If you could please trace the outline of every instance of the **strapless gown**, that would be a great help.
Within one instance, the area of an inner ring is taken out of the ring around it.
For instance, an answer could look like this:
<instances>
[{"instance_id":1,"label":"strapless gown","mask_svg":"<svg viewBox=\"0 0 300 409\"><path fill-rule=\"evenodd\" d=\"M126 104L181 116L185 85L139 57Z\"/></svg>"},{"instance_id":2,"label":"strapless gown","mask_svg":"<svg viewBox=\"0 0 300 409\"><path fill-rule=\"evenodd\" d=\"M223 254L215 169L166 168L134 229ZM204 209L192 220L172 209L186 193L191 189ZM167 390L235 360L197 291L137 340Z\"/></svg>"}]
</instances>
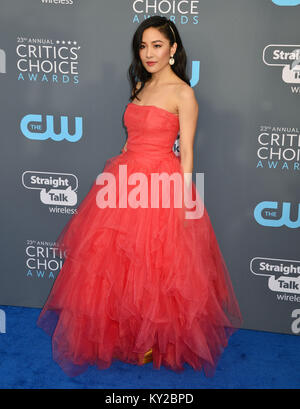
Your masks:
<instances>
[{"instance_id":1,"label":"strapless gown","mask_svg":"<svg viewBox=\"0 0 300 409\"><path fill-rule=\"evenodd\" d=\"M151 206L149 193L147 206L125 206L120 204L124 198L134 192L138 184L134 178L136 173L142 174L149 187L143 190L151 193L151 173L183 174L179 159L172 150L179 131L179 120L178 116L162 108L152 105L145 106L129 103L125 109L124 122L128 132L127 150L107 160L103 170L95 179L89 191L78 207L77 212L68 221L56 240L57 247L65 254L64 262L38 318L37 325L52 337L52 348L53 358L69 376L76 376L92 365L105 370L116 360L142 366L145 353L152 349L153 368L159 369L161 365L176 372L181 372L186 364L199 371L203 369L206 376L213 376L219 359L228 343L229 337L242 325L242 317L227 268L205 207L201 218L189 219L184 217L186 206L176 207L171 199L169 207L163 207L160 197L158 207ZM116 207L99 207L99 200L104 198L108 183L101 180L101 174L112 174L116 183L115 196ZM200 201L196 184L192 182L193 199ZM126 170L125 176L118 173L121 168ZM118 188L127 184L127 192Z\"/></svg>"}]
</instances>

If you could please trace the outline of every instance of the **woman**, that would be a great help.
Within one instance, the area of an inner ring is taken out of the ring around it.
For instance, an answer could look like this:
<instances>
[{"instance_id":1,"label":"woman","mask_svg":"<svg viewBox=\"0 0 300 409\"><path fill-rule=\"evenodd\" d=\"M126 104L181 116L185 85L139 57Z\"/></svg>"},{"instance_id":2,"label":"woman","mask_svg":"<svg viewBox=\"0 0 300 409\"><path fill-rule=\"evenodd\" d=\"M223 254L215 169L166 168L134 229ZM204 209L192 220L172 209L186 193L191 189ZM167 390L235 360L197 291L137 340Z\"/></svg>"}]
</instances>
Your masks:
<instances>
[{"instance_id":1,"label":"woman","mask_svg":"<svg viewBox=\"0 0 300 409\"><path fill-rule=\"evenodd\" d=\"M156 369L163 365L177 372L183 371L185 362L197 370L204 369L206 376L213 376L218 360L232 333L241 325L242 319L227 269L206 210L191 179L193 164L193 144L198 114L198 105L186 74L186 55L176 26L164 17L154 16L142 22L135 32L132 43L133 59L129 72L132 89L131 102L125 107L124 122L128 131L128 138L120 155L107 160L103 172L98 176L89 192L80 205L77 214L71 218L57 239L57 248L66 251L66 259L40 315L37 324L52 336L53 358L69 376L75 376L94 364L104 370L116 359L138 365L151 361ZM174 155L172 147L180 130L180 158ZM184 194L188 191L193 193L192 206L187 206ZM157 175L164 176L161 193L159 183L155 183ZM166 175L174 177L174 184L166 182ZM202 207L202 214L189 210Z\"/></svg>"}]
</instances>

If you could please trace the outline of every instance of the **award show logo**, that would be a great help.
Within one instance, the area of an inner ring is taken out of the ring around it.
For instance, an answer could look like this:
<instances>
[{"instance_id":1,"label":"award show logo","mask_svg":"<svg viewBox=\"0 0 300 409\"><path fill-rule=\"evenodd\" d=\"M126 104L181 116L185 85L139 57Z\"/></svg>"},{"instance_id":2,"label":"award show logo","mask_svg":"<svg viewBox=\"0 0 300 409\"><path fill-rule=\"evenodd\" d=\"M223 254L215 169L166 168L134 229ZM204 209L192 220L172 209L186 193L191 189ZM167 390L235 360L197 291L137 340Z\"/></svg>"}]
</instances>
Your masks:
<instances>
[{"instance_id":1,"label":"award show logo","mask_svg":"<svg viewBox=\"0 0 300 409\"><path fill-rule=\"evenodd\" d=\"M300 45L274 44L270 44L264 48L263 53L263 61L266 65L271 66L277 66L282 67L282 79L285 83L292 84L300 84ZM295 87L295 86L291 88L292 93L300 93L300 86Z\"/></svg>"},{"instance_id":2,"label":"award show logo","mask_svg":"<svg viewBox=\"0 0 300 409\"><path fill-rule=\"evenodd\" d=\"M254 217L257 223L263 226L272 227L280 227L284 226L295 229L300 227L300 203L297 204L298 210L297 220L291 220L291 202L283 202L280 206L279 202L271 201L264 201L257 204L254 210Z\"/></svg>"},{"instance_id":3,"label":"award show logo","mask_svg":"<svg viewBox=\"0 0 300 409\"><path fill-rule=\"evenodd\" d=\"M44 39L21 36L17 38L17 44L16 51L17 59L16 63L18 72L18 81L23 81L53 83L68 84L70 83L75 84L79 84L79 52L81 47L77 43L77 41Z\"/></svg>"},{"instance_id":4,"label":"award show logo","mask_svg":"<svg viewBox=\"0 0 300 409\"><path fill-rule=\"evenodd\" d=\"M272 169L299 171L300 169L300 133L298 128L288 127L261 126L258 136L258 144L257 155L258 161L256 167L263 169L267 168Z\"/></svg>"},{"instance_id":5,"label":"award show logo","mask_svg":"<svg viewBox=\"0 0 300 409\"><path fill-rule=\"evenodd\" d=\"M0 49L0 73L6 73L6 55L4 51L5 50Z\"/></svg>"},{"instance_id":6,"label":"award show logo","mask_svg":"<svg viewBox=\"0 0 300 409\"><path fill-rule=\"evenodd\" d=\"M77 204L77 199L78 179L74 174L46 172L32 171L25 171L22 175L22 184L27 189L34 189L40 191L40 200L42 204L49 206L49 212L54 213L73 214L78 211L75 209L69 209Z\"/></svg>"},{"instance_id":7,"label":"award show logo","mask_svg":"<svg viewBox=\"0 0 300 409\"><path fill-rule=\"evenodd\" d=\"M59 141L66 140L70 142L76 142L81 139L83 134L82 123L82 117L75 117L75 128L73 133L69 133L69 120L67 116L60 116L60 124L58 127L60 128L60 132L55 132L54 127L54 117L51 115L46 115L46 119L43 122L42 115L38 114L28 114L21 119L20 126L21 131L26 138L33 140L45 140L50 139L54 141Z\"/></svg>"},{"instance_id":8,"label":"award show logo","mask_svg":"<svg viewBox=\"0 0 300 409\"><path fill-rule=\"evenodd\" d=\"M61 269L65 258L65 252L63 252L56 247L55 246L55 242L51 242L36 240L27 240L25 248L26 262L26 274L27 278L46 279L50 279L54 280Z\"/></svg>"},{"instance_id":9,"label":"award show logo","mask_svg":"<svg viewBox=\"0 0 300 409\"><path fill-rule=\"evenodd\" d=\"M250 271L254 274L260 276L268 277L268 287L271 291L285 294L277 294L277 299L281 301L289 301L300 302L300 261L292 260L278 259L259 257L254 257L250 263Z\"/></svg>"},{"instance_id":10,"label":"award show logo","mask_svg":"<svg viewBox=\"0 0 300 409\"><path fill-rule=\"evenodd\" d=\"M147 18L153 15L159 15L164 16L168 18L174 22L182 25L187 24L199 24L199 1L186 1L164 0L133 0L132 5L133 14L132 22L138 24L142 22L142 20Z\"/></svg>"}]
</instances>

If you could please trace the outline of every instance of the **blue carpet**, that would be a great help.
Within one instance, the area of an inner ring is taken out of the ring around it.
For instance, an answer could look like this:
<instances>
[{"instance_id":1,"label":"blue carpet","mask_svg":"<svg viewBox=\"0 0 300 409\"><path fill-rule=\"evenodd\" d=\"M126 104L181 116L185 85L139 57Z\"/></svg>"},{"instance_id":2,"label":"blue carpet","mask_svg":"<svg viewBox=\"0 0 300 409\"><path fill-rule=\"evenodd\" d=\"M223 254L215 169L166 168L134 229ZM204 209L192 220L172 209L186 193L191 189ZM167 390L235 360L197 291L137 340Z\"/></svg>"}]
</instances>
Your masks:
<instances>
[{"instance_id":1,"label":"blue carpet","mask_svg":"<svg viewBox=\"0 0 300 409\"><path fill-rule=\"evenodd\" d=\"M213 378L206 378L203 372L196 372L189 365L185 365L186 370L179 374L162 367L158 370L152 368L152 362L140 367L117 361L113 362L112 366L104 371L92 366L84 373L74 378L69 378L52 359L51 338L35 325L41 309L10 306L0 306L6 312L6 333L0 333L0 388L22 388L26 389L35 388L74 388L78 389L87 388L140 388L144 389L153 388L159 388L178 389L183 388L204 389L223 388L221 389L260 388L295 388L300 388L300 342L299 336L240 329L230 338L228 347L225 349Z\"/></svg>"}]
</instances>

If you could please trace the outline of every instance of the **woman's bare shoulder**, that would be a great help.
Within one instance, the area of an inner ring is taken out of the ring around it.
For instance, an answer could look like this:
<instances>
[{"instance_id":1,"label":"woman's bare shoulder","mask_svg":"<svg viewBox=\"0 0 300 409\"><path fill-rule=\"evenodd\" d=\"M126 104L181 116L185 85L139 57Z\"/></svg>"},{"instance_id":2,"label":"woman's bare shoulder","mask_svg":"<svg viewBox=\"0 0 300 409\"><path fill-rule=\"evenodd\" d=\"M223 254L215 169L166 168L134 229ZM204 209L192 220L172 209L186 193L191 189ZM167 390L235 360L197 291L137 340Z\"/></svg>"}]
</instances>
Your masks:
<instances>
[{"instance_id":1,"label":"woman's bare shoulder","mask_svg":"<svg viewBox=\"0 0 300 409\"><path fill-rule=\"evenodd\" d=\"M186 83L185 83L178 85L176 92L178 101L184 101L189 100L194 102L192 103L197 103L195 93L192 87Z\"/></svg>"},{"instance_id":2,"label":"woman's bare shoulder","mask_svg":"<svg viewBox=\"0 0 300 409\"><path fill-rule=\"evenodd\" d=\"M176 87L176 92L180 99L181 96L193 96L194 94L193 88L188 84L184 81L182 81L178 83Z\"/></svg>"}]
</instances>

